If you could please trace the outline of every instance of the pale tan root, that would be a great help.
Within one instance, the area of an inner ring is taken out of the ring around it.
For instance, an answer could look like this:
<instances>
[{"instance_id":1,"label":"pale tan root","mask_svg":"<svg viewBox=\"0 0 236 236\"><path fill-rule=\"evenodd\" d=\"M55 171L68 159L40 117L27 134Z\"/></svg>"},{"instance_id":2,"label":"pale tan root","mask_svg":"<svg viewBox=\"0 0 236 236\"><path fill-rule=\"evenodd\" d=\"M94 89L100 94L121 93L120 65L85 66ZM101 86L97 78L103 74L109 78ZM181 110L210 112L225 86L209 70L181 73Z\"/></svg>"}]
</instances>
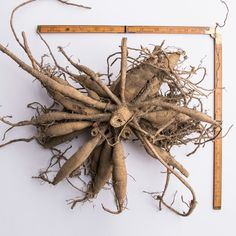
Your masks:
<instances>
[{"instance_id":1,"label":"pale tan root","mask_svg":"<svg viewBox=\"0 0 236 236\"><path fill-rule=\"evenodd\" d=\"M95 176L96 175L99 163L101 152L104 146L103 143L102 144L96 147L92 153L91 156L90 171L93 176Z\"/></svg>"},{"instance_id":2,"label":"pale tan root","mask_svg":"<svg viewBox=\"0 0 236 236\"><path fill-rule=\"evenodd\" d=\"M143 137L145 144L153 153L156 157L167 169L167 171L168 171L174 175L179 181L183 183L185 187L189 190L192 196L192 198L188 206L188 211L186 212L180 212L167 204L163 199L161 199L162 203L163 204L168 208L177 214L183 216L187 216L191 214L195 208L197 204L196 197L194 191L187 181L181 176L173 169L167 164L165 162L161 156L159 156L155 149L153 144L150 143L146 137Z\"/></svg>"},{"instance_id":3,"label":"pale tan root","mask_svg":"<svg viewBox=\"0 0 236 236\"><path fill-rule=\"evenodd\" d=\"M92 80L90 76L84 75L73 75L73 76L72 80L73 79L84 87L90 90L95 92L101 97L107 97L107 95L105 91L96 83Z\"/></svg>"},{"instance_id":4,"label":"pale tan root","mask_svg":"<svg viewBox=\"0 0 236 236\"><path fill-rule=\"evenodd\" d=\"M73 171L82 165L84 162L89 156L94 149L100 141L102 137L101 136L100 134L95 137L94 137L82 146L80 148L74 155L67 160L58 172L53 181L54 186L65 178L69 176L72 172Z\"/></svg>"},{"instance_id":5,"label":"pale tan root","mask_svg":"<svg viewBox=\"0 0 236 236\"><path fill-rule=\"evenodd\" d=\"M56 121L67 120L76 120L80 121L85 120L91 121L89 120L94 120L105 121L110 119L111 114L107 113L103 113L90 115L80 114L70 113L64 112L60 112L54 111L56 112L49 112L38 116L30 121L31 122L35 124L41 124L48 123Z\"/></svg>"},{"instance_id":6,"label":"pale tan root","mask_svg":"<svg viewBox=\"0 0 236 236\"><path fill-rule=\"evenodd\" d=\"M120 212L124 209L124 205L126 197L127 187L127 174L124 156L123 146L121 142L119 142L114 146L113 151L112 159L113 161L113 170L112 174L113 178L113 186L117 202L118 210Z\"/></svg>"},{"instance_id":7,"label":"pale tan root","mask_svg":"<svg viewBox=\"0 0 236 236\"><path fill-rule=\"evenodd\" d=\"M111 178L113 165L112 164L112 148L108 143L106 140L103 148L102 148L98 164L97 168L97 172L96 174L93 182L91 188L92 195L95 195L99 193L99 192L110 179Z\"/></svg>"},{"instance_id":8,"label":"pale tan root","mask_svg":"<svg viewBox=\"0 0 236 236\"><path fill-rule=\"evenodd\" d=\"M154 77L147 81L145 85L141 91L139 93L134 99L132 102L135 104L139 103L140 102L144 101L149 98L155 96L157 96L156 95L160 89L161 83L162 85L162 80L155 76Z\"/></svg>"},{"instance_id":9,"label":"pale tan root","mask_svg":"<svg viewBox=\"0 0 236 236\"><path fill-rule=\"evenodd\" d=\"M189 175L189 172L176 160L169 154L171 153L169 153L163 149L161 149L161 148L157 146L152 146L154 147L156 152L157 152L159 156L161 156L164 161L169 165L177 169L186 177L190 176ZM156 158L154 154L152 152L152 157Z\"/></svg>"},{"instance_id":10,"label":"pale tan root","mask_svg":"<svg viewBox=\"0 0 236 236\"><path fill-rule=\"evenodd\" d=\"M186 177L190 176L189 175L189 172L176 160L166 151L155 145L153 145L153 149L155 149L155 151L162 159L166 164L175 168ZM134 133L139 137L139 138L143 144L148 154L154 158L157 159L156 155L151 150L146 144L146 142L143 136L137 132Z\"/></svg>"},{"instance_id":11,"label":"pale tan root","mask_svg":"<svg viewBox=\"0 0 236 236\"><path fill-rule=\"evenodd\" d=\"M184 114L180 114L175 111L171 110L161 110L157 111L151 112L145 114L142 116L141 117L146 120L152 123L153 126L158 126L156 127L162 126L168 122L172 119L175 118L176 121L181 122L186 122L190 120L191 118L188 116Z\"/></svg>"},{"instance_id":12,"label":"pale tan root","mask_svg":"<svg viewBox=\"0 0 236 236\"><path fill-rule=\"evenodd\" d=\"M84 95L76 89L70 86L64 85L57 82L53 80L39 71L35 69L34 69L25 63L17 57L5 47L0 44L0 51L1 51L7 55L17 63L22 69L26 71L34 77L38 79L44 86L52 90L59 92L64 95L84 103L90 106L100 109L105 109L112 110L116 107L113 105L109 104L98 101L95 100L85 95Z\"/></svg>"},{"instance_id":13,"label":"pale tan root","mask_svg":"<svg viewBox=\"0 0 236 236\"><path fill-rule=\"evenodd\" d=\"M138 104L137 103L137 107L144 107L157 106L168 109L173 110L177 112L182 113L186 115L191 117L192 119L201 121L209 123L215 125L219 125L219 123L214 120L209 116L208 115L196 110L186 107L181 107L174 104L169 103L161 101L161 99L157 98L158 99L153 99L147 102L142 102Z\"/></svg>"},{"instance_id":14,"label":"pale tan root","mask_svg":"<svg viewBox=\"0 0 236 236\"><path fill-rule=\"evenodd\" d=\"M65 107L67 110L82 114L96 114L102 112L98 110L98 109L86 106L86 105L80 102L65 96L60 93L56 92L51 92L50 90L50 93L55 101L56 101Z\"/></svg>"},{"instance_id":15,"label":"pale tan root","mask_svg":"<svg viewBox=\"0 0 236 236\"><path fill-rule=\"evenodd\" d=\"M93 178L95 174L96 174L98 162L99 162L99 159L102 147L103 147L103 145L99 145L99 143L91 153L89 156L88 160L89 164L89 172ZM79 166L78 168L73 171L70 175L69 177L74 177L78 176L81 172L81 170Z\"/></svg>"},{"instance_id":16,"label":"pale tan root","mask_svg":"<svg viewBox=\"0 0 236 236\"><path fill-rule=\"evenodd\" d=\"M85 129L85 128L89 127L94 123L87 121L80 121L76 122L69 122L52 125L47 128L43 131L44 135L48 137L53 137L60 136L72 133L72 132Z\"/></svg>"},{"instance_id":17,"label":"pale tan root","mask_svg":"<svg viewBox=\"0 0 236 236\"><path fill-rule=\"evenodd\" d=\"M127 89L125 90L125 94L126 102L131 102L134 98L138 96L138 95L142 90L145 86L148 80L151 80L156 74L158 70L150 68L148 65L141 65L139 66L134 68L127 71L126 78L126 82L125 86ZM118 79L112 84L111 89L115 94L119 95L120 93L120 79ZM158 89L159 91L159 87L158 85Z\"/></svg>"},{"instance_id":18,"label":"pale tan root","mask_svg":"<svg viewBox=\"0 0 236 236\"><path fill-rule=\"evenodd\" d=\"M112 92L109 87L105 85L99 77L98 74L93 71L89 68L83 65L78 64L73 62L67 55L61 46L60 48L59 46L59 50L65 57L75 68L84 73L88 75L93 81L99 85L112 100L118 105L122 104L121 103L117 96L114 94Z\"/></svg>"},{"instance_id":19,"label":"pale tan root","mask_svg":"<svg viewBox=\"0 0 236 236\"><path fill-rule=\"evenodd\" d=\"M39 142L43 147L51 149L52 148L56 146L71 140L77 137L87 129L83 129L83 130L76 131L72 133L56 137L49 138L47 137L41 137L39 138Z\"/></svg>"},{"instance_id":20,"label":"pale tan root","mask_svg":"<svg viewBox=\"0 0 236 236\"><path fill-rule=\"evenodd\" d=\"M121 64L120 81L120 93L121 101L124 105L126 100L125 97L125 88L126 80L127 64L127 58L128 54L127 45L127 38L122 38L121 47Z\"/></svg>"},{"instance_id":21,"label":"pale tan root","mask_svg":"<svg viewBox=\"0 0 236 236\"><path fill-rule=\"evenodd\" d=\"M88 94L88 96L94 99L95 100L96 100L100 101L101 99L99 95L95 92L92 90L86 88L86 90Z\"/></svg>"}]
</instances>

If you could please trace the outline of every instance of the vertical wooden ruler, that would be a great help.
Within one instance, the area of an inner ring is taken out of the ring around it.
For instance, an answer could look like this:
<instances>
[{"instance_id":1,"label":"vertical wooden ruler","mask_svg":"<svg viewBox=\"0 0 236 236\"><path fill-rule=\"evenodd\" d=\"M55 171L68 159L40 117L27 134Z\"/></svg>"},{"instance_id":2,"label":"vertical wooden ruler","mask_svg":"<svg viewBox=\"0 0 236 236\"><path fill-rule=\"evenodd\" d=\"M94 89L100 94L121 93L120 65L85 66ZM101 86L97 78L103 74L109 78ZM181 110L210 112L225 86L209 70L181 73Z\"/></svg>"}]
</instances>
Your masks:
<instances>
[{"instance_id":1,"label":"vertical wooden ruler","mask_svg":"<svg viewBox=\"0 0 236 236\"><path fill-rule=\"evenodd\" d=\"M214 79L214 116L215 120L219 121L220 123L222 120L222 41L220 33L216 33L214 39L214 74L215 72ZM216 209L221 209L222 193L222 137L221 132L216 139L214 141L214 165L213 188L213 208ZM216 134L220 131L219 128L216 128L215 133Z\"/></svg>"},{"instance_id":2,"label":"vertical wooden ruler","mask_svg":"<svg viewBox=\"0 0 236 236\"><path fill-rule=\"evenodd\" d=\"M134 26L112 25L39 25L37 30L41 33L127 33L150 34L194 34L209 35L213 38L214 42L214 109L214 118L218 121L222 121L222 42L220 34L215 32L215 27L182 26ZM213 209L221 209L222 187L222 137L220 133L214 142L214 162L213 185ZM216 135L219 131L218 127L215 131Z\"/></svg>"}]
</instances>

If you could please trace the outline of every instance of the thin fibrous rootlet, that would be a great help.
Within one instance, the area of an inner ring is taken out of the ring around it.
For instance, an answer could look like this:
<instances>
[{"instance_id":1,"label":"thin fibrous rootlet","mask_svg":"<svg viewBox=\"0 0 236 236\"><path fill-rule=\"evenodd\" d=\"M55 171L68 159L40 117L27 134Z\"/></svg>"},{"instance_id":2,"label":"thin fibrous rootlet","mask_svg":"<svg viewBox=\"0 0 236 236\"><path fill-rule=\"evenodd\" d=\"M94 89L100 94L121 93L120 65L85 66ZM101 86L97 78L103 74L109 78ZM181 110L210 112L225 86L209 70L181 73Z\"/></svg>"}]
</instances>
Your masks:
<instances>
[{"instance_id":1,"label":"thin fibrous rootlet","mask_svg":"<svg viewBox=\"0 0 236 236\"><path fill-rule=\"evenodd\" d=\"M11 127L2 135L4 140L8 131L16 127L32 125L38 131L30 138L23 138L9 141L1 144L0 147L19 141L30 141L35 140L43 147L52 151L53 155L47 168L36 177L51 184L56 185L65 180L73 187L77 189L82 196L68 201L72 208L79 202L87 201L97 196L107 183L111 181L114 192L117 210L108 209L103 205L103 209L114 214L120 213L126 208L127 200L126 192L127 186L127 173L124 156L124 141L128 140L133 141L138 140L145 149L148 155L158 160L166 169L166 182L163 193L153 196L159 203L159 208L163 205L181 216L188 216L196 206L196 197L193 189L186 179L189 175L185 167L176 160L171 153L172 146L192 144L197 146L189 155L193 154L198 148L206 143L215 139L214 129L222 125L203 112L201 97L206 96L209 91L202 88L201 83L205 78L206 70L201 64L188 70L181 67L182 63L187 59L184 50L164 48L164 43L157 45L151 50L147 48L134 49L127 46L127 38L122 38L120 50L107 58L108 69L107 73L108 81L106 85L101 79L101 74L95 72L91 69L74 61L62 47L58 47L59 51L67 60L70 66L74 67L78 72L72 72L69 67L59 65L48 44L39 33L39 37L46 46L53 63L49 64L44 62L44 57L39 61L33 55L28 44L26 34L22 32L22 41L18 38L13 26L14 12L21 7L35 1L28 1L15 8L12 14L10 23L15 38L25 52L29 59L30 65L24 62L6 47L0 44L0 51L5 54L19 65L21 69L29 73L32 77L40 82L54 102L52 106L48 108L37 103L32 103L27 106L36 110L35 116L28 120L15 123L10 122L9 117L1 117L1 121ZM175 176L190 192L192 197L188 204L181 198L186 209L182 211L176 210L173 205L166 202L165 196L171 174ZM56 146L76 138L83 132L90 132L91 138L85 143L69 158L65 157L65 152L60 151ZM116 61L120 61L120 71L116 81L111 80L110 68ZM84 183L83 189L78 188L74 183L74 178ZM192 77L199 73L203 73L201 80L193 82ZM135 59L129 55L129 51L135 51L138 55ZM87 183L82 178L83 173L88 177ZM57 167L57 173L52 177L52 171ZM57 0L63 3L68 4L68 2ZM69 81L77 83L72 85ZM81 7L85 6L75 5Z\"/></svg>"}]
</instances>

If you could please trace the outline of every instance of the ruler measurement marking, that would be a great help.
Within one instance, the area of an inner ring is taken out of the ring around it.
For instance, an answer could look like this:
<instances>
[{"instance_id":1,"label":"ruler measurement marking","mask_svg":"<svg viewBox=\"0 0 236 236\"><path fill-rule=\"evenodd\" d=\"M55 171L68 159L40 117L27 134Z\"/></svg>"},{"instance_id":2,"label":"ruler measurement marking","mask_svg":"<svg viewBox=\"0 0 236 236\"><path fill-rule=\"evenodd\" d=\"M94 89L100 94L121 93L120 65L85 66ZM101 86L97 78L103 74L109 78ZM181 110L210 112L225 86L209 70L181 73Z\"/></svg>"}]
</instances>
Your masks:
<instances>
[{"instance_id":1,"label":"ruler measurement marking","mask_svg":"<svg viewBox=\"0 0 236 236\"><path fill-rule=\"evenodd\" d=\"M214 58L215 56L214 65L214 70L215 74L214 85L215 92L214 97L214 119L221 122L222 120L222 42L221 37L219 34L215 34L214 43ZM222 201L222 135L220 134L214 141L214 158L213 165L214 163L213 169L214 173L213 174L213 208L216 209L221 209ZM216 135L219 131L219 128L216 128L215 133Z\"/></svg>"},{"instance_id":2,"label":"ruler measurement marking","mask_svg":"<svg viewBox=\"0 0 236 236\"><path fill-rule=\"evenodd\" d=\"M209 27L201 27L195 26L197 27L185 26L131 26L111 25L39 25L37 30L41 33L142 33L147 34L145 33L162 34L211 34L213 28Z\"/></svg>"}]
</instances>

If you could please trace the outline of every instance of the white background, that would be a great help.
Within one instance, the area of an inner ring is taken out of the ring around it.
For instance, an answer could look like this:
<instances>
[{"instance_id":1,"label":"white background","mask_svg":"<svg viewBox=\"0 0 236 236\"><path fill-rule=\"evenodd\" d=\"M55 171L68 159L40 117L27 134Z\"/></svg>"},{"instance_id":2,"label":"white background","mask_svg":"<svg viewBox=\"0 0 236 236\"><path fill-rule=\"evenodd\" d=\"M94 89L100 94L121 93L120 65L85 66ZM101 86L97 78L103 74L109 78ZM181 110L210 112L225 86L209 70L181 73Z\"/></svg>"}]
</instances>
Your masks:
<instances>
[{"instance_id":1,"label":"white background","mask_svg":"<svg viewBox=\"0 0 236 236\"><path fill-rule=\"evenodd\" d=\"M25 236L32 235L95 235L161 235L190 235L209 234L217 236L226 232L234 234L235 230L234 223L236 191L234 181L236 177L235 166L236 162L234 149L235 141L235 127L223 140L223 189L222 210L216 211L212 209L212 197L213 159L212 144L208 144L205 149L200 149L198 153L188 158L184 156L189 149L176 148L174 153L176 157L191 173L189 180L196 192L198 203L197 208L189 218L180 217L165 209L158 211L156 202L148 195L142 191L158 191L163 187L164 181L161 167L158 162L150 158L138 144L126 143L126 158L128 173L134 177L136 181L128 176L128 210L117 216L111 215L101 209L101 202L114 209L112 192L104 190L93 202L80 205L72 211L66 204L65 200L77 195L77 192L63 183L55 187L49 186L31 178L48 163L50 152L44 150L35 143L22 143L11 145L0 150L0 235L8 236L19 235ZM186 0L174 1L169 0L123 1L93 0L80 2L92 6L92 10L79 9L64 6L52 0L36 1L16 14L15 23L17 32L26 31L33 53L38 57L47 51L35 32L37 24L108 24L141 25L197 25L201 26L214 25L216 21L224 21L225 8L216 0L208 0L190 1ZM49 100L37 81L33 83L33 79L4 55L0 53L0 79L1 83L0 92L0 116L7 115L12 115L14 121L30 118L34 113L25 107L29 102L38 101L44 104L50 104ZM123 35L101 35L55 34L45 36L59 60L64 63L56 49L58 45L67 46L66 50L72 55L74 59L80 58L81 62L100 72L106 72L106 56L117 50ZM212 88L213 76L213 43L209 36L127 35L129 46L136 47L140 45L157 44L166 39L166 45L184 48L189 56L189 64L196 65L205 55L204 64L208 69L208 76L204 85ZM223 35L223 82L225 88L223 92L223 107L224 133L234 121L236 113L234 103L236 98L235 87L235 39L236 5L235 1L229 0L228 4L231 11L226 27L221 30ZM7 46L21 58L27 60L23 52L15 42L9 28L9 19L11 10L22 1L17 0L7 1L0 0L0 43ZM8 134L8 140L15 137L29 136L33 134L34 128L17 128ZM171 185L170 196L177 188L180 193L184 192L180 185ZM209 114L212 114L212 97L205 104ZM74 143L76 149L83 141L83 137ZM8 127L0 123L0 134ZM175 202L178 208L180 203Z\"/></svg>"}]
</instances>

